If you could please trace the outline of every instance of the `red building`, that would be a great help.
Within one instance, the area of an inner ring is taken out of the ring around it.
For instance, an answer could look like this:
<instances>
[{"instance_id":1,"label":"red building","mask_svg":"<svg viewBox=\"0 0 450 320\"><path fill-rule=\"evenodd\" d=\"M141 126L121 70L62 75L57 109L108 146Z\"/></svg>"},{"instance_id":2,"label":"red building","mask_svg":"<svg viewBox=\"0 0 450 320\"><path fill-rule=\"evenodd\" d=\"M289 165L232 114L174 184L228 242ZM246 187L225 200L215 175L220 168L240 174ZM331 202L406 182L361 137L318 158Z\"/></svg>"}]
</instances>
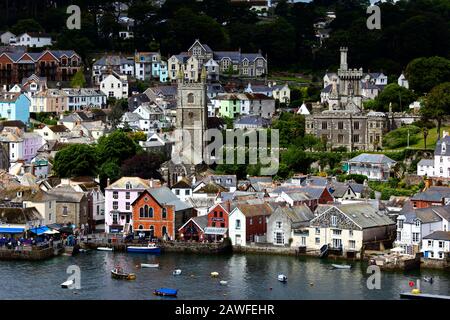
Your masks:
<instances>
[{"instance_id":1,"label":"red building","mask_svg":"<svg viewBox=\"0 0 450 320\"><path fill-rule=\"evenodd\" d=\"M433 206L442 206L450 201L450 188L442 186L431 186L426 191L415 194L411 199L414 208L425 208Z\"/></svg>"},{"instance_id":2,"label":"red building","mask_svg":"<svg viewBox=\"0 0 450 320\"><path fill-rule=\"evenodd\" d=\"M34 74L40 77L46 77L48 81L70 81L72 77L82 66L82 58L72 50L46 50L42 52L35 53L16 50L18 51L4 52L0 54L0 85L9 85L21 83L23 79L28 77Z\"/></svg>"},{"instance_id":3,"label":"red building","mask_svg":"<svg viewBox=\"0 0 450 320\"><path fill-rule=\"evenodd\" d=\"M267 229L267 218L272 214L274 210L268 203L256 204L237 204L237 208L241 211L246 218L246 241L255 241L255 237L262 236L266 235Z\"/></svg>"}]
</instances>

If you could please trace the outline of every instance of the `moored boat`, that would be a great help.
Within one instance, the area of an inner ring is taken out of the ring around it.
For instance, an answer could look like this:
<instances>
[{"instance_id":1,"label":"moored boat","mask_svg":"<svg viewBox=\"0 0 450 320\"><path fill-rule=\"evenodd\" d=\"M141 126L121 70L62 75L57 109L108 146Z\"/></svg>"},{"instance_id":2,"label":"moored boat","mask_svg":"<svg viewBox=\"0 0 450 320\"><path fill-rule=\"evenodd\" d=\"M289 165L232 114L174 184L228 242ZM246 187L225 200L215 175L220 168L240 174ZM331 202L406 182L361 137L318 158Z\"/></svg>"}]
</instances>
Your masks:
<instances>
[{"instance_id":1,"label":"moored boat","mask_svg":"<svg viewBox=\"0 0 450 320\"><path fill-rule=\"evenodd\" d=\"M277 281L283 282L287 282L287 276L283 275L285 274L281 274L279 275L278 275L277 279L279 280Z\"/></svg>"},{"instance_id":2,"label":"moored boat","mask_svg":"<svg viewBox=\"0 0 450 320\"><path fill-rule=\"evenodd\" d=\"M127 252L138 253L160 253L161 251L161 249L153 243L150 243L146 246L128 246L127 248Z\"/></svg>"},{"instance_id":3,"label":"moored boat","mask_svg":"<svg viewBox=\"0 0 450 320\"><path fill-rule=\"evenodd\" d=\"M141 263L141 268L159 268L159 264L149 264Z\"/></svg>"},{"instance_id":4,"label":"moored boat","mask_svg":"<svg viewBox=\"0 0 450 320\"><path fill-rule=\"evenodd\" d=\"M350 269L351 267L351 265L346 265L332 264L332 267L336 269Z\"/></svg>"},{"instance_id":5,"label":"moored boat","mask_svg":"<svg viewBox=\"0 0 450 320\"><path fill-rule=\"evenodd\" d=\"M173 271L173 274L174 276L181 275L182 271L181 269L177 269Z\"/></svg>"},{"instance_id":6,"label":"moored boat","mask_svg":"<svg viewBox=\"0 0 450 320\"><path fill-rule=\"evenodd\" d=\"M119 267L117 267L112 270L111 269L111 274L112 278L117 279L131 280L135 280L136 279L136 275L132 273L126 273Z\"/></svg>"},{"instance_id":7,"label":"moored boat","mask_svg":"<svg viewBox=\"0 0 450 320\"><path fill-rule=\"evenodd\" d=\"M219 275L219 273L217 272L211 272L211 277L218 277Z\"/></svg>"},{"instance_id":8,"label":"moored boat","mask_svg":"<svg viewBox=\"0 0 450 320\"><path fill-rule=\"evenodd\" d=\"M158 289L157 288L154 292L154 295L162 296L175 297L177 296L178 289L162 288Z\"/></svg>"},{"instance_id":9,"label":"moored boat","mask_svg":"<svg viewBox=\"0 0 450 320\"><path fill-rule=\"evenodd\" d=\"M64 282L61 285L62 288L67 288L71 287L74 283L74 280L68 280Z\"/></svg>"},{"instance_id":10,"label":"moored boat","mask_svg":"<svg viewBox=\"0 0 450 320\"><path fill-rule=\"evenodd\" d=\"M227 281L223 280L222 279L219 283L222 285L226 285L229 283Z\"/></svg>"},{"instance_id":11,"label":"moored boat","mask_svg":"<svg viewBox=\"0 0 450 320\"><path fill-rule=\"evenodd\" d=\"M113 251L113 248L105 247L98 247L97 250L100 251Z\"/></svg>"}]
</instances>

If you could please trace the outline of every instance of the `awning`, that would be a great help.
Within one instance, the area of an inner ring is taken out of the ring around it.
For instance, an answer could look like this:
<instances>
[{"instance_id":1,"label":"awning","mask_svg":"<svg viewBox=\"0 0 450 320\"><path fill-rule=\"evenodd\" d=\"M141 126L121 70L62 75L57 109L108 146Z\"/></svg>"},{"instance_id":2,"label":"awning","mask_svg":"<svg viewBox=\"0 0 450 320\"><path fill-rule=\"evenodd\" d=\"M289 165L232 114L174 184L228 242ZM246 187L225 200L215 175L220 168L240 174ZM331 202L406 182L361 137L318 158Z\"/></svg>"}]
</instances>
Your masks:
<instances>
[{"instance_id":1,"label":"awning","mask_svg":"<svg viewBox=\"0 0 450 320\"><path fill-rule=\"evenodd\" d=\"M227 232L227 228L210 227L206 227L204 232L205 234L216 235L223 235Z\"/></svg>"},{"instance_id":2,"label":"awning","mask_svg":"<svg viewBox=\"0 0 450 320\"><path fill-rule=\"evenodd\" d=\"M41 235L45 233L45 232L51 230L46 226L42 226L40 227L30 228L29 231L37 235Z\"/></svg>"},{"instance_id":3,"label":"awning","mask_svg":"<svg viewBox=\"0 0 450 320\"><path fill-rule=\"evenodd\" d=\"M14 227L4 226L0 226L0 234L14 234L23 233L25 229L22 227Z\"/></svg>"}]
</instances>

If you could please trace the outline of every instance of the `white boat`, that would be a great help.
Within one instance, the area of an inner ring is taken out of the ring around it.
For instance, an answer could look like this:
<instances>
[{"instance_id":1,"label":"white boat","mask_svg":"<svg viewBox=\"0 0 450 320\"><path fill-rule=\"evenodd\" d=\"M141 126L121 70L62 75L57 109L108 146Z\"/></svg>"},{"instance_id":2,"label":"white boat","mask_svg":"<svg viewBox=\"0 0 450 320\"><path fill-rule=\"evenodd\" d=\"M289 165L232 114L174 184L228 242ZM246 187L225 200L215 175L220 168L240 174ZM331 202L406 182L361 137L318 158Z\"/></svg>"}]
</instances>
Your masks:
<instances>
[{"instance_id":1,"label":"white boat","mask_svg":"<svg viewBox=\"0 0 450 320\"><path fill-rule=\"evenodd\" d=\"M128 246L127 248L127 252L140 253L159 253L161 252L161 248L160 248L154 243L150 243L146 246Z\"/></svg>"},{"instance_id":2,"label":"white boat","mask_svg":"<svg viewBox=\"0 0 450 320\"><path fill-rule=\"evenodd\" d=\"M287 276L283 275L285 274L282 274L278 275L278 281L283 282L287 282Z\"/></svg>"},{"instance_id":3,"label":"white boat","mask_svg":"<svg viewBox=\"0 0 450 320\"><path fill-rule=\"evenodd\" d=\"M113 248L103 247L98 247L97 250L102 251L113 251Z\"/></svg>"},{"instance_id":4,"label":"white boat","mask_svg":"<svg viewBox=\"0 0 450 320\"><path fill-rule=\"evenodd\" d=\"M181 269L177 269L173 271L173 275L176 276L177 275L181 275L182 271Z\"/></svg>"},{"instance_id":5,"label":"white boat","mask_svg":"<svg viewBox=\"0 0 450 320\"><path fill-rule=\"evenodd\" d=\"M74 284L74 280L69 280L64 282L61 284L62 289L63 288L68 288Z\"/></svg>"},{"instance_id":6,"label":"white boat","mask_svg":"<svg viewBox=\"0 0 450 320\"><path fill-rule=\"evenodd\" d=\"M159 268L159 264L149 264L141 263L141 268Z\"/></svg>"},{"instance_id":7,"label":"white boat","mask_svg":"<svg viewBox=\"0 0 450 320\"><path fill-rule=\"evenodd\" d=\"M211 276L214 277L218 277L219 275L219 273L217 272L211 272Z\"/></svg>"},{"instance_id":8,"label":"white boat","mask_svg":"<svg viewBox=\"0 0 450 320\"><path fill-rule=\"evenodd\" d=\"M333 268L338 269L350 269L351 267L351 265L346 265L332 264Z\"/></svg>"},{"instance_id":9,"label":"white boat","mask_svg":"<svg viewBox=\"0 0 450 320\"><path fill-rule=\"evenodd\" d=\"M220 283L222 285L227 285L227 281L223 280L221 280Z\"/></svg>"}]
</instances>

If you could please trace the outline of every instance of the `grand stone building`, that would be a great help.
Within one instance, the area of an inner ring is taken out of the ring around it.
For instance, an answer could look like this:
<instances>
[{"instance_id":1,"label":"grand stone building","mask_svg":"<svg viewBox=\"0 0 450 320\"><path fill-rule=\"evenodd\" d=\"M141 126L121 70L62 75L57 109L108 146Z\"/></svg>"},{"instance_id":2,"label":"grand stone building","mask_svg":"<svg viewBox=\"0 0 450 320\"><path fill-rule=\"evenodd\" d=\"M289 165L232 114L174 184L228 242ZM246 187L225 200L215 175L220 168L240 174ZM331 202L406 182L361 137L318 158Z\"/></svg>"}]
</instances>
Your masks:
<instances>
[{"instance_id":1,"label":"grand stone building","mask_svg":"<svg viewBox=\"0 0 450 320\"><path fill-rule=\"evenodd\" d=\"M326 110L314 113L306 116L306 133L314 135L322 140L334 148L345 147L350 151L357 150L375 150L382 146L382 139L383 133L389 129L387 118L385 113L364 110L362 105L361 80L363 77L363 69L349 69L347 62L347 48L343 47L340 50L340 68L338 69L337 78L332 78L332 87L327 105L325 105Z\"/></svg>"}]
</instances>

